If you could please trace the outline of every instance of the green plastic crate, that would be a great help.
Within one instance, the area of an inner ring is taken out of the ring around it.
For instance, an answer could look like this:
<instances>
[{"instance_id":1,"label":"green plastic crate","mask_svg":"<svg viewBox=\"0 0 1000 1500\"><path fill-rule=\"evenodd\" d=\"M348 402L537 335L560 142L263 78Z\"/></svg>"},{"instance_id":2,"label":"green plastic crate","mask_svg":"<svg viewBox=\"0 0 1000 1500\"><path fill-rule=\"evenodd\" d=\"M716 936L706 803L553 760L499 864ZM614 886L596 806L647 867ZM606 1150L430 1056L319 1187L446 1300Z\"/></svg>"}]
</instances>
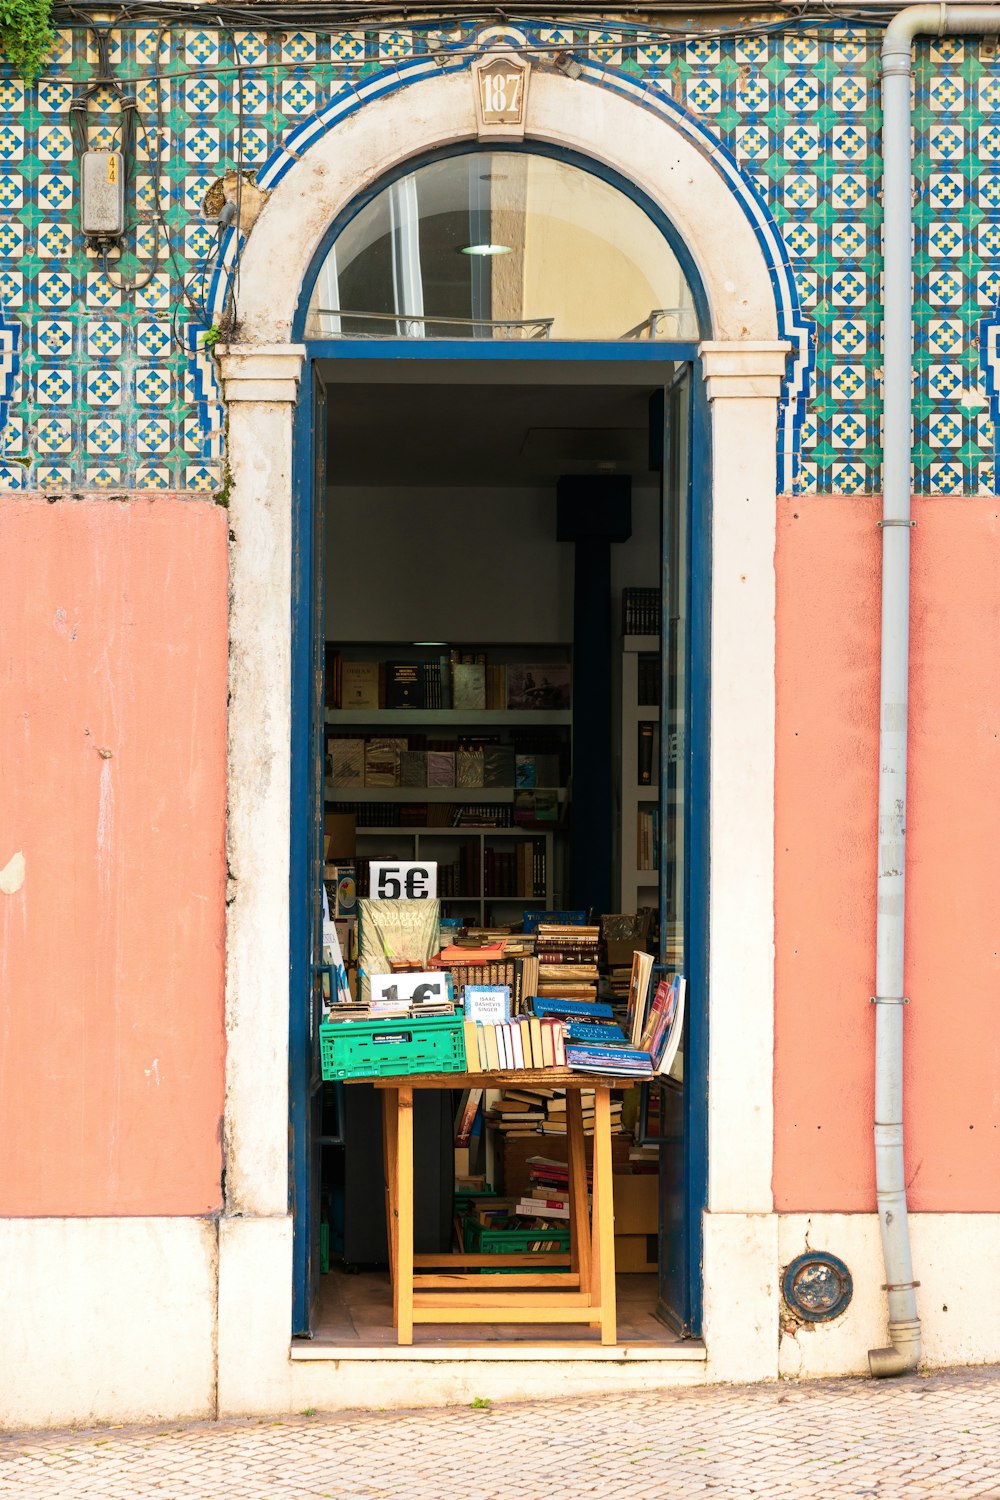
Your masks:
<instances>
[{"instance_id":1,"label":"green plastic crate","mask_svg":"<svg viewBox=\"0 0 1000 1500\"><path fill-rule=\"evenodd\" d=\"M472 1254L522 1254L530 1252L542 1242L554 1252L568 1250L570 1246L570 1227L554 1227L543 1230L513 1229L496 1229L483 1226L475 1217L465 1217L463 1225L463 1236L466 1252Z\"/></svg>"},{"instance_id":2,"label":"green plastic crate","mask_svg":"<svg viewBox=\"0 0 1000 1500\"><path fill-rule=\"evenodd\" d=\"M463 1073L466 1066L462 1015L421 1018L393 1018L320 1024L320 1053L322 1078L326 1081L439 1073Z\"/></svg>"}]
</instances>

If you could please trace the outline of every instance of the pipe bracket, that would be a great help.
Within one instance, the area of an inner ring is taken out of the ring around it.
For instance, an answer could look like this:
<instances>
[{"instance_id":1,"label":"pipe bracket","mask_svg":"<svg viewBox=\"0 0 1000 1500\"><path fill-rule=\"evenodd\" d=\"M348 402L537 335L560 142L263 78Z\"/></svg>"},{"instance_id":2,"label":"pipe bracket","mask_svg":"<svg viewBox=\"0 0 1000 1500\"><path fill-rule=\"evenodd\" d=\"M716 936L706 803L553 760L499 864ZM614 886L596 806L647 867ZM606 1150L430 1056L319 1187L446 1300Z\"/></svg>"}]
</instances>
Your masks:
<instances>
[{"instance_id":1,"label":"pipe bracket","mask_svg":"<svg viewBox=\"0 0 1000 1500\"><path fill-rule=\"evenodd\" d=\"M894 1292L914 1289L922 1286L920 1281L915 1280L901 1283L886 1283L881 1285L881 1290Z\"/></svg>"},{"instance_id":2,"label":"pipe bracket","mask_svg":"<svg viewBox=\"0 0 1000 1500\"><path fill-rule=\"evenodd\" d=\"M888 1005L908 1005L910 1002L909 997L870 996L869 1003L877 1005L881 1004Z\"/></svg>"},{"instance_id":3,"label":"pipe bracket","mask_svg":"<svg viewBox=\"0 0 1000 1500\"><path fill-rule=\"evenodd\" d=\"M916 520L900 518L885 518L875 523L877 529L896 526L910 528L914 528L917 524Z\"/></svg>"}]
</instances>

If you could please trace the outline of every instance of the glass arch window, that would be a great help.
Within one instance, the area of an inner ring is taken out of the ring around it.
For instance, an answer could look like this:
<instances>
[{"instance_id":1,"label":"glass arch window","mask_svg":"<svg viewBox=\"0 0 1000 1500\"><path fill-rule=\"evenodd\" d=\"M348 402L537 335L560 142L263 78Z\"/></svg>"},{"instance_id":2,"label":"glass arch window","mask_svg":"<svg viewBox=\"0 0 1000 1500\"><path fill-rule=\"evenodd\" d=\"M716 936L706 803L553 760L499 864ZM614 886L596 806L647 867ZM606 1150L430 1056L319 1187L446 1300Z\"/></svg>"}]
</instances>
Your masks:
<instances>
[{"instance_id":1,"label":"glass arch window","mask_svg":"<svg viewBox=\"0 0 1000 1500\"><path fill-rule=\"evenodd\" d=\"M691 340L698 332L692 292L663 232L642 208L619 189L587 170L543 154L495 150L451 156L417 168L378 192L343 228L323 263L313 291L305 331L310 338L365 337L622 340L629 339Z\"/></svg>"}]
</instances>

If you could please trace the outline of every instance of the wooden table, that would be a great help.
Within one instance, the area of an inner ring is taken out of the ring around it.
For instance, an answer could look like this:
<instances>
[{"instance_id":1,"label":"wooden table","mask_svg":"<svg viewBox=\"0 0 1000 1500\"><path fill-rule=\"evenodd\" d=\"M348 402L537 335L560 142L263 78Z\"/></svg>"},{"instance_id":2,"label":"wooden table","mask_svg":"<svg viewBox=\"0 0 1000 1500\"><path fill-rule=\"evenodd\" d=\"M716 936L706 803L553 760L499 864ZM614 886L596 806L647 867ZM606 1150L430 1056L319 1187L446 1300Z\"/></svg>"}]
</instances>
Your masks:
<instances>
[{"instance_id":1,"label":"wooden table","mask_svg":"<svg viewBox=\"0 0 1000 1500\"><path fill-rule=\"evenodd\" d=\"M387 1219L394 1316L398 1345L412 1345L414 1324L503 1323L582 1323L599 1330L602 1345L613 1345L617 1339L610 1103L610 1088L627 1086L625 1082L563 1069L548 1068L481 1073L418 1075L370 1080L381 1090ZM571 1245L569 1253L481 1254L413 1254L413 1090L508 1087L566 1088ZM592 1213L588 1221L586 1156L580 1089L595 1090ZM515 1268L497 1276L483 1276L482 1269Z\"/></svg>"}]
</instances>

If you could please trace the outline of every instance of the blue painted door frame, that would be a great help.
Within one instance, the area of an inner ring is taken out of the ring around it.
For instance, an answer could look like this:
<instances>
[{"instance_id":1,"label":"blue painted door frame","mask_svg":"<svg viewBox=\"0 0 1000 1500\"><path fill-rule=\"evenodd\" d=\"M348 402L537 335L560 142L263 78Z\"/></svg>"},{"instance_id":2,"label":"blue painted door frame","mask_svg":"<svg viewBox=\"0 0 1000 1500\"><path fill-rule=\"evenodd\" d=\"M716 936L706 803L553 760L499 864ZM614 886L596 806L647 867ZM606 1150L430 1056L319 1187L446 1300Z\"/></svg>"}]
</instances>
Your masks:
<instances>
[{"instance_id":1,"label":"blue painted door frame","mask_svg":"<svg viewBox=\"0 0 1000 1500\"><path fill-rule=\"evenodd\" d=\"M324 645L322 531L323 500L316 492L321 477L326 422L316 422L317 360L436 360L536 364L553 361L634 363L638 379L643 365L671 360L691 366L692 395L688 591L687 767L689 792L685 807L685 846L688 852L685 947L688 987L683 1136L684 1173L678 1209L684 1221L685 1266L674 1316L691 1335L700 1335L702 1308L702 1216L707 1192L708 1010L708 768L710 701L709 663L711 524L709 412L695 347L690 344L420 340L350 340L309 341L294 419L291 616L291 791L289 1017L289 1160L290 1210L293 1215L293 1335L309 1336L316 1267L315 1248L319 1211L313 1138L319 1097L314 1010L321 937L316 930L316 830L322 828L323 796L322 759L316 772L316 735L323 735L322 652Z\"/></svg>"}]
</instances>

